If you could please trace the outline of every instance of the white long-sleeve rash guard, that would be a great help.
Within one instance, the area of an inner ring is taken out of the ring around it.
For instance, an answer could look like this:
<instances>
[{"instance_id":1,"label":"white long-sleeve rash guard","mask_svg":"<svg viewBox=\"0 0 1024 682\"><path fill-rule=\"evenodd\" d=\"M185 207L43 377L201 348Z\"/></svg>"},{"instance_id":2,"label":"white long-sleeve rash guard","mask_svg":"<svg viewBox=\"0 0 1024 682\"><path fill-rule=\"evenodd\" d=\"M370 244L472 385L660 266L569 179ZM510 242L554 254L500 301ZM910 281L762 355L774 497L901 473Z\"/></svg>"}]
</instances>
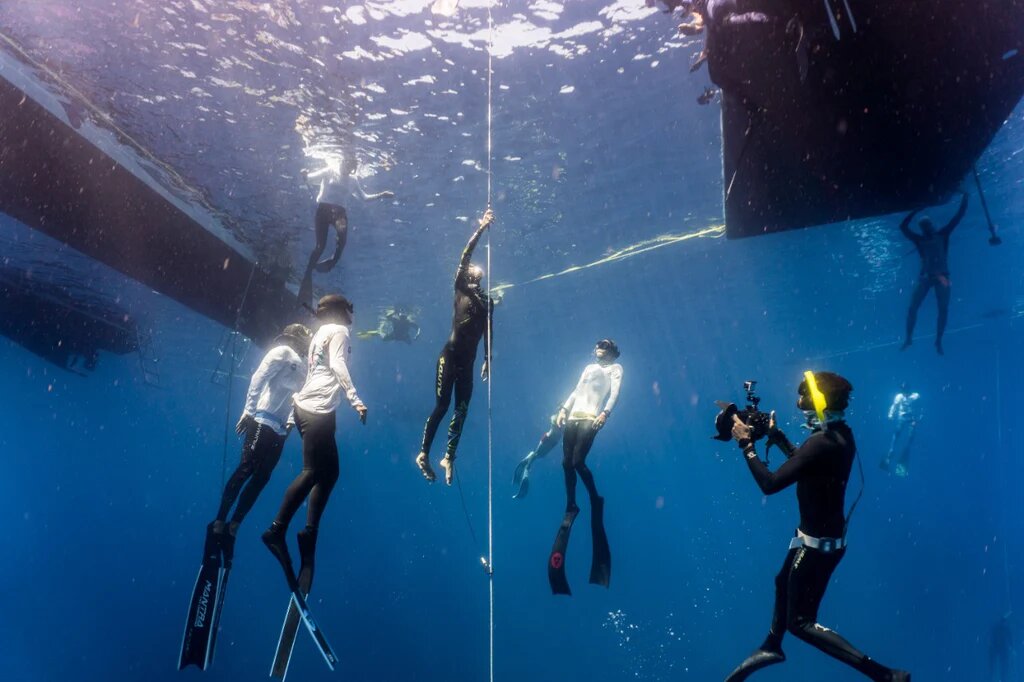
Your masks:
<instances>
[{"instance_id":1,"label":"white long-sleeve rash guard","mask_svg":"<svg viewBox=\"0 0 1024 682\"><path fill-rule=\"evenodd\" d=\"M251 416L259 423L269 427L282 436L287 433L285 426L292 412L292 397L304 384L307 373L307 363L290 346L282 345L273 348L267 352L251 379L243 413Z\"/></svg>"},{"instance_id":2,"label":"white long-sleeve rash guard","mask_svg":"<svg viewBox=\"0 0 1024 682\"><path fill-rule=\"evenodd\" d=\"M606 365L592 363L585 368L576 387L563 406L572 419L594 419L602 412L610 414L616 403L619 395L623 373L622 366L617 363Z\"/></svg>"},{"instance_id":3,"label":"white long-sleeve rash guard","mask_svg":"<svg viewBox=\"0 0 1024 682\"><path fill-rule=\"evenodd\" d=\"M325 324L317 330L310 345L308 377L301 389L294 397L295 406L308 412L326 414L335 411L340 403L343 395L353 407L364 405L356 393L347 365L347 358L350 353L349 330L346 326L339 324Z\"/></svg>"}]
</instances>

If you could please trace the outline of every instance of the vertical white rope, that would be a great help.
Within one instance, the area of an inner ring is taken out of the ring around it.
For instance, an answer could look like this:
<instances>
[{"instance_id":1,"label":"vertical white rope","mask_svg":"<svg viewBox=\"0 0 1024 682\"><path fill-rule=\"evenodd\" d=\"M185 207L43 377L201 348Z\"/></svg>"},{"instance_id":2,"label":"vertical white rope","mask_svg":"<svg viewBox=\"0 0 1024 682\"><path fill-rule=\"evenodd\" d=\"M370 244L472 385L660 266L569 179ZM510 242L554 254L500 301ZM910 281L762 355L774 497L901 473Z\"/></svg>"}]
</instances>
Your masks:
<instances>
[{"instance_id":1,"label":"vertical white rope","mask_svg":"<svg viewBox=\"0 0 1024 682\"><path fill-rule=\"evenodd\" d=\"M488 374L487 398L488 408L487 420L488 482L488 551L487 564L489 595L489 681L494 682L495 677L494 662L494 627L495 621L493 563L493 445L492 400L493 372L490 349L492 336L491 293L491 283L493 279L490 231L488 229L487 244L487 263L488 285L487 346ZM492 207L492 113L493 89L492 85L493 73L492 64L493 56L493 21L491 11L492 2L488 2L487 85L487 210Z\"/></svg>"}]
</instances>

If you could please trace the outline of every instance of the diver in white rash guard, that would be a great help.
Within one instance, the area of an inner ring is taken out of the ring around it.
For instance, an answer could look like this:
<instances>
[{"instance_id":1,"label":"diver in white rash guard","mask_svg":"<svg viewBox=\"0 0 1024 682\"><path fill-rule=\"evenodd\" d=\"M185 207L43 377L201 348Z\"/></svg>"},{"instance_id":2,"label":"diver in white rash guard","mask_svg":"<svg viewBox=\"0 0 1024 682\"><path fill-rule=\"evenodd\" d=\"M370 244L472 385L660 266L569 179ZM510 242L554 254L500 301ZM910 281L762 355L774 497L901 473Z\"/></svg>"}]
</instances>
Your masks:
<instances>
[{"instance_id":1,"label":"diver in white rash guard","mask_svg":"<svg viewBox=\"0 0 1024 682\"><path fill-rule=\"evenodd\" d=\"M554 594L569 594L564 565L570 530L579 509L576 503L577 476L583 480L591 503L591 520L593 539L593 556L590 579L591 583L607 586L610 581L611 557L603 522L603 498L598 494L592 473L585 463L598 431L602 428L618 400L623 372L621 365L615 362L621 353L613 340L605 339L597 342L594 352L596 361L585 368L575 389L558 412L556 426L563 429L563 467L566 489L566 512L549 559L549 580Z\"/></svg>"},{"instance_id":2,"label":"diver in white rash guard","mask_svg":"<svg viewBox=\"0 0 1024 682\"><path fill-rule=\"evenodd\" d=\"M288 488L276 517L270 527L262 536L263 541L281 564L291 588L295 583L295 576L285 540L285 533L290 522L304 501L307 502L306 527L297 535L302 563L298 578L305 592L311 580L316 542L320 520L339 474L339 455L335 438L337 409L345 399L358 415L361 422L366 424L367 408L356 393L347 365L350 351L349 328L353 321L353 306L344 296L332 294L320 298L316 313L321 325L314 335L308 351L308 373L304 385L294 396L294 419L302 439L303 469Z\"/></svg>"},{"instance_id":3,"label":"diver in white rash guard","mask_svg":"<svg viewBox=\"0 0 1024 682\"><path fill-rule=\"evenodd\" d=\"M274 340L274 347L267 352L251 379L242 416L236 426L236 432L245 437L240 462L226 484L216 519L213 524L213 532L235 535L238 527L266 485L279 460L292 423L292 395L303 386L307 371L306 357L311 339L311 331L302 324L291 324ZM237 499L238 503L229 524L226 517Z\"/></svg>"},{"instance_id":4,"label":"diver in white rash guard","mask_svg":"<svg viewBox=\"0 0 1024 682\"><path fill-rule=\"evenodd\" d=\"M345 158L331 158L323 169L306 175L308 181L320 181L314 225L316 242L300 284L299 302L308 306L312 304L312 270L324 273L332 270L340 259L347 240L348 220L344 205L353 196L366 200L371 200L395 197L392 191L366 193L355 174L356 163ZM326 247L329 226L334 226L336 237L335 251L329 259L319 260Z\"/></svg>"}]
</instances>

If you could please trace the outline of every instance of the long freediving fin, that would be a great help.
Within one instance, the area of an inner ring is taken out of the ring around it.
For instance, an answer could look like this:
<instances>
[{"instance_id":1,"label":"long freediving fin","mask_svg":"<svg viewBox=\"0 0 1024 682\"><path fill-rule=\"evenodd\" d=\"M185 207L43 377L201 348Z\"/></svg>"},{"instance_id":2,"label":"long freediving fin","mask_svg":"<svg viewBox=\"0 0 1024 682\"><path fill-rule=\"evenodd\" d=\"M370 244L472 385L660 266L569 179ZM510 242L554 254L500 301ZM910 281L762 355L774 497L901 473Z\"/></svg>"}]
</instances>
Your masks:
<instances>
[{"instance_id":1,"label":"long freediving fin","mask_svg":"<svg viewBox=\"0 0 1024 682\"><path fill-rule=\"evenodd\" d=\"M755 672L771 665L784 662L786 658L783 652L766 651L762 649L759 649L754 652L746 659L726 678L725 682L742 682Z\"/></svg>"},{"instance_id":2,"label":"long freediving fin","mask_svg":"<svg viewBox=\"0 0 1024 682\"><path fill-rule=\"evenodd\" d=\"M193 591L185 625L179 657L179 671L190 665L194 665L205 671L212 662L221 610L226 587L228 571L230 567L230 559L225 563L221 534L213 532L212 522L207 528L202 561Z\"/></svg>"},{"instance_id":3,"label":"long freediving fin","mask_svg":"<svg viewBox=\"0 0 1024 682\"><path fill-rule=\"evenodd\" d=\"M591 519L593 552L589 583L609 587L611 574L611 553L603 521L604 498L599 496L591 501Z\"/></svg>"},{"instance_id":4,"label":"long freediving fin","mask_svg":"<svg viewBox=\"0 0 1024 682\"><path fill-rule=\"evenodd\" d=\"M548 560L548 573L549 581L553 594L572 595L565 573L565 559L572 526L579 511L577 507L566 512L558 531Z\"/></svg>"},{"instance_id":5,"label":"long freediving fin","mask_svg":"<svg viewBox=\"0 0 1024 682\"><path fill-rule=\"evenodd\" d=\"M513 495L513 499L521 499L526 497L529 489L529 469L531 462L529 454L517 466L514 472L512 486L516 491Z\"/></svg>"},{"instance_id":6,"label":"long freediving fin","mask_svg":"<svg viewBox=\"0 0 1024 682\"><path fill-rule=\"evenodd\" d=\"M293 599L289 599L288 607L282 628L270 676L285 679L287 674L301 617L297 606ZM304 597L308 597L312 586L314 567L315 545L316 540L315 536L305 535L300 531L299 536L299 544L301 560L300 569L297 578L299 588Z\"/></svg>"}]
</instances>

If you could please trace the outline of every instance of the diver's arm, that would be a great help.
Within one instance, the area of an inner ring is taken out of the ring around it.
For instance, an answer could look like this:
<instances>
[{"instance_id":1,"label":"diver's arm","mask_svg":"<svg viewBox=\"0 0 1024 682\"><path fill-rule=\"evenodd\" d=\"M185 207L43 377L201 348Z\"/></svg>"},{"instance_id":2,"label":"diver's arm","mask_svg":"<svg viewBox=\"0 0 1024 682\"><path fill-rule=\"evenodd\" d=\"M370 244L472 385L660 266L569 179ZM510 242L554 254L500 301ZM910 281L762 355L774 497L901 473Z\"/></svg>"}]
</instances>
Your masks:
<instances>
[{"instance_id":1,"label":"diver's arm","mask_svg":"<svg viewBox=\"0 0 1024 682\"><path fill-rule=\"evenodd\" d=\"M347 356L349 332L343 327L331 337L328 347L331 368L341 388L352 407L357 409L363 406L363 403L357 394L347 367Z\"/></svg>"},{"instance_id":2,"label":"diver's arm","mask_svg":"<svg viewBox=\"0 0 1024 682\"><path fill-rule=\"evenodd\" d=\"M957 212L948 224L942 229L941 234L948 237L958 225L964 216L968 205L968 193L961 191L962 196L960 206Z\"/></svg>"},{"instance_id":3,"label":"diver's arm","mask_svg":"<svg viewBox=\"0 0 1024 682\"><path fill-rule=\"evenodd\" d=\"M899 229L906 238L916 244L922 238L911 230L910 230L909 226L914 217L920 210L915 210L907 215L899 225Z\"/></svg>"},{"instance_id":4,"label":"diver's arm","mask_svg":"<svg viewBox=\"0 0 1024 682\"><path fill-rule=\"evenodd\" d=\"M786 434L776 427L769 431L768 442L778 447L788 459L792 457L798 448L791 442Z\"/></svg>"},{"instance_id":5,"label":"diver's arm","mask_svg":"<svg viewBox=\"0 0 1024 682\"><path fill-rule=\"evenodd\" d=\"M483 233L491 223L492 218L489 210L480 221L478 227L471 236L466 245L462 254L456 276L455 284L456 288L460 288L460 284L464 281L467 276L473 253Z\"/></svg>"},{"instance_id":6,"label":"diver's arm","mask_svg":"<svg viewBox=\"0 0 1024 682\"><path fill-rule=\"evenodd\" d=\"M570 414L578 393L583 385L586 370L584 370L576 386L564 403L560 409L556 417L556 426L560 428L564 426L567 418Z\"/></svg>"},{"instance_id":7,"label":"diver's arm","mask_svg":"<svg viewBox=\"0 0 1024 682\"><path fill-rule=\"evenodd\" d=\"M771 472L765 463L758 458L752 444L744 448L743 452L749 468L757 484L765 495L771 495L781 491L798 481L803 472L818 457L823 446L819 434L815 434L801 445L775 472Z\"/></svg>"},{"instance_id":8,"label":"diver's arm","mask_svg":"<svg viewBox=\"0 0 1024 682\"><path fill-rule=\"evenodd\" d=\"M390 198L394 197L394 193L387 190L375 193L367 193L362 186L358 178L353 178L356 189L361 199L366 200L374 200L384 198Z\"/></svg>"},{"instance_id":9,"label":"diver's arm","mask_svg":"<svg viewBox=\"0 0 1024 682\"><path fill-rule=\"evenodd\" d=\"M621 384L623 375L623 371L621 365L616 364L611 367L609 374L611 382L611 386L608 398L602 411L607 416L610 414L617 402L620 392Z\"/></svg>"},{"instance_id":10,"label":"diver's arm","mask_svg":"<svg viewBox=\"0 0 1024 682\"><path fill-rule=\"evenodd\" d=\"M901 401L902 395L901 393L895 397L893 402L888 412L888 419L890 420L894 419L895 414L898 407Z\"/></svg>"},{"instance_id":11,"label":"diver's arm","mask_svg":"<svg viewBox=\"0 0 1024 682\"><path fill-rule=\"evenodd\" d=\"M287 358L283 351L278 353L278 349L272 349L263 359L251 378L242 415L251 415L255 414L259 397L265 386L287 365Z\"/></svg>"},{"instance_id":12,"label":"diver's arm","mask_svg":"<svg viewBox=\"0 0 1024 682\"><path fill-rule=\"evenodd\" d=\"M309 172L305 174L306 180L309 181L314 181L318 180L331 172L330 166L326 166L318 171Z\"/></svg>"}]
</instances>

